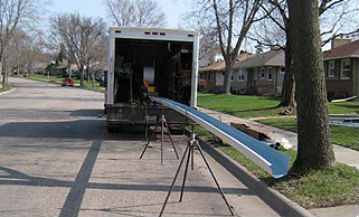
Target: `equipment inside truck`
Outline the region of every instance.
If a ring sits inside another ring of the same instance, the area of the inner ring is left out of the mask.
[[[187,42],[166,41],[135,39],[127,39],[117,38],[115,46],[114,73],[114,103],[128,103],[133,104],[141,101],[145,92],[167,98],[189,105],[191,96],[192,50],[193,43]]]

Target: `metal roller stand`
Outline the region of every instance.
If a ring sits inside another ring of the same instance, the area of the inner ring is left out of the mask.
[[[196,140],[196,136],[193,132],[194,128],[193,126],[192,129],[191,137],[181,159],[180,163],[174,177],[167,195],[162,207],[159,217],[162,217],[169,199],[170,195],[172,191],[176,181],[179,174],[179,172],[187,155],[186,165],[185,166],[184,170],[184,174],[182,182],[181,192],[179,202],[182,202],[185,185],[189,164],[190,158],[192,154],[192,169],[193,167],[193,158],[194,154],[193,152],[195,148],[197,148],[209,171],[216,185],[218,190],[222,197],[229,211],[232,216],[235,216],[235,214],[232,206],[230,206],[226,198],[224,193],[219,184],[201,148],[199,144],[198,140]]]
[[[163,164],[163,152],[164,134],[164,128],[167,128],[167,134],[169,138],[177,159],[179,159],[179,156],[176,148],[173,142],[169,127],[169,125],[166,119],[164,114],[162,114],[160,123],[161,125],[161,149],[160,147],[161,153],[161,164]],[[145,136],[148,139],[146,144],[145,145],[139,159],[142,159],[143,156],[149,146],[155,132],[152,132],[151,136],[148,138],[148,131],[149,125],[147,124],[146,123]],[[156,130],[158,125],[156,123]],[[146,119],[147,121],[147,118]]]

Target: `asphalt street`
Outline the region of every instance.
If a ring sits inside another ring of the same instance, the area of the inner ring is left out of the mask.
[[[55,216],[64,217],[87,216],[158,216],[160,210],[179,162],[169,144],[165,144],[164,157],[164,165],[160,165],[160,156],[159,143],[154,141],[142,160],[138,159],[145,141],[142,133],[107,134],[105,118],[99,116],[103,111],[103,94],[76,88],[65,87],[18,78],[9,79],[15,89],[11,93],[0,96],[0,216]],[[195,169],[188,174],[183,202],[178,203],[182,172],[179,177],[164,216],[229,216],[228,211],[205,165],[196,152],[195,161]],[[213,160],[208,158],[229,201],[239,216],[279,216],[276,212],[266,205],[255,193],[240,182]],[[187,138],[183,136],[174,136],[175,143],[181,155],[187,142]]]

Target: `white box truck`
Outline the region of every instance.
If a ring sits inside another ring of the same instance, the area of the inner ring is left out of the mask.
[[[143,125],[148,121],[148,117],[157,118],[164,113],[169,124],[185,122],[185,118],[174,111],[149,101],[147,96],[151,94],[171,99],[196,108],[197,100],[198,72],[199,40],[199,33],[195,31],[163,29],[159,28],[143,28],[115,27],[110,29],[109,38],[109,56],[105,98],[105,110],[106,114],[108,131],[113,132],[119,129],[120,130],[130,125]]]

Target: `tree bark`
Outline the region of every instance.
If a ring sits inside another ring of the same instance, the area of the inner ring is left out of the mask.
[[[294,78],[294,74],[292,68],[293,60],[291,50],[291,45],[292,41],[290,37],[289,30],[287,30],[286,38],[286,46],[284,50],[285,56],[285,73],[282,88],[283,86],[282,92],[282,96],[281,101],[279,106],[290,107],[290,108],[295,106],[295,97]]]
[[[8,86],[8,81],[7,72],[5,71],[3,71],[3,61],[0,61],[0,72],[1,70],[0,74],[2,74],[2,83],[3,87]]]
[[[2,69],[2,61],[0,58],[0,82],[3,82]]]
[[[225,95],[230,95],[231,93],[231,79],[233,72],[234,64],[235,62],[233,57],[227,57],[225,60],[225,65],[226,63],[225,69],[224,80],[223,89],[223,93],[227,94]]]
[[[293,25],[292,31],[290,32],[293,42],[291,47],[293,56],[293,71],[295,75],[297,111],[298,139],[298,151],[296,160],[294,164],[293,171],[300,170],[307,168],[324,168],[331,167],[335,161],[332,145],[330,139],[330,130],[328,122],[328,105],[322,57],[321,42],[319,21],[318,0],[288,0],[289,11]]]
[[[84,73],[84,69],[81,69],[80,72],[80,86],[83,87],[84,85],[84,76],[85,78]]]
[[[93,70],[91,70],[91,78],[92,86],[93,90],[95,87],[95,74],[94,76],[95,72],[94,74]]]
[[[89,69],[90,68],[86,67],[86,81],[88,82],[90,79],[90,74]]]

